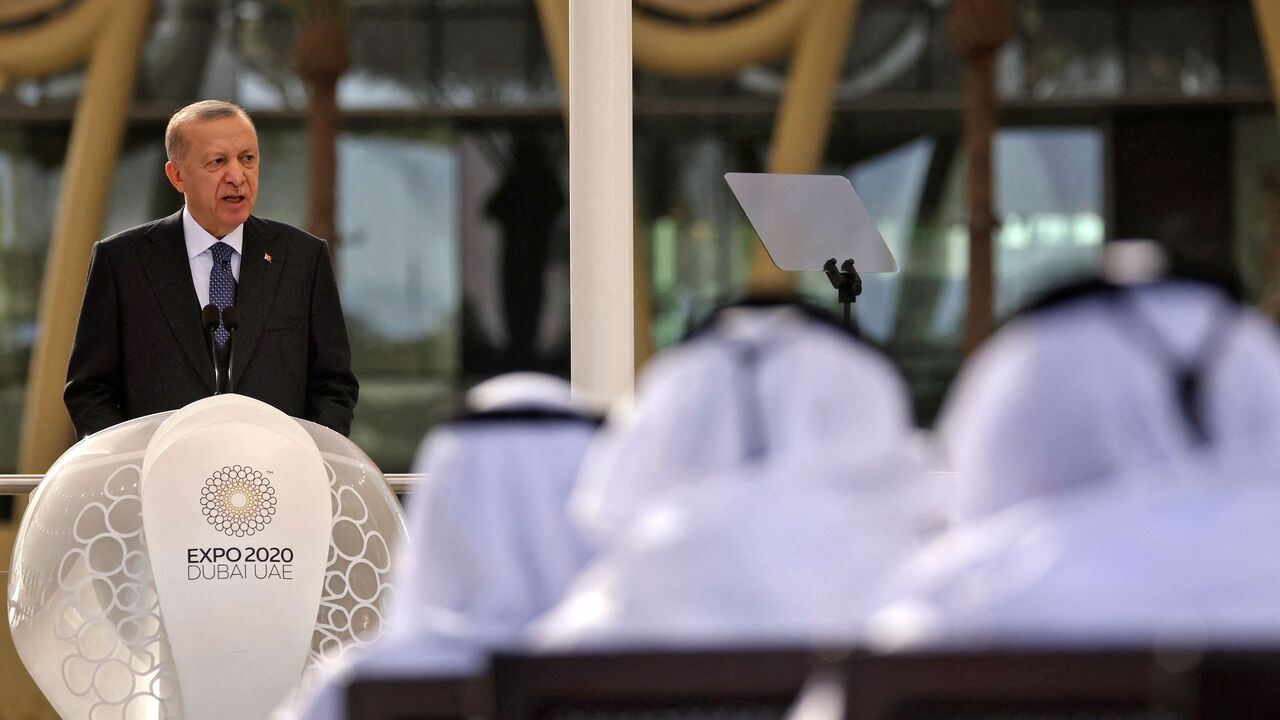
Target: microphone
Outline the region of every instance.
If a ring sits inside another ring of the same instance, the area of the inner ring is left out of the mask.
[[[219,362],[217,344],[214,334],[221,321],[221,313],[215,304],[210,303],[203,307],[201,313],[201,321],[206,334],[210,350],[215,376],[215,394],[222,394],[225,384],[224,371]]]
[[[238,310],[233,306],[228,306],[222,312],[222,321],[229,334],[228,343],[227,361],[225,373],[226,383],[226,392],[230,393],[234,392],[234,378],[232,374],[232,369],[234,365],[235,332],[239,325],[239,317]]]

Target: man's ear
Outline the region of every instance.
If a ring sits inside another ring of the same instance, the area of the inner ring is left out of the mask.
[[[185,184],[182,178],[179,166],[174,161],[168,161],[165,165],[165,174],[172,186],[180,193],[185,193]]]

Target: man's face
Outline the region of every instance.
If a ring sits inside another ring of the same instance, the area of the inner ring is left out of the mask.
[[[166,175],[175,188],[185,196],[187,208],[196,222],[216,238],[221,238],[246,221],[252,211],[256,198],[259,162],[257,134],[248,120],[240,115],[205,121],[188,122],[179,129],[187,143],[184,157],[166,164]]]

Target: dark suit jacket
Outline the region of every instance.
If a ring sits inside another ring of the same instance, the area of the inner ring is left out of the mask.
[[[85,295],[70,358],[64,399],[80,437],[128,419],[179,408],[215,392],[214,368],[187,257],[181,212],[104,239],[94,246]],[[266,402],[292,416],[311,420],[348,435],[359,386],[351,371],[349,343],[326,243],[300,230],[278,222],[252,217],[244,225],[241,265],[236,302],[241,322],[235,336],[232,372],[236,392]]]

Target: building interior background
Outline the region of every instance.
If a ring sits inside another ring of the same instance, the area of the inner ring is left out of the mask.
[[[526,0],[354,0],[349,3],[352,63],[339,82],[337,264],[362,394],[352,438],[388,471],[405,471],[422,433],[451,410],[462,389],[503,369],[532,368],[567,374],[567,160],[561,107],[534,5]],[[1107,238],[1153,236],[1194,245],[1206,265],[1236,266],[1251,298],[1264,303],[1274,283],[1280,150],[1261,46],[1249,3],[1024,0],[1015,4],[1018,29],[996,63],[1002,111],[995,147],[996,313],[1003,316],[1042,288],[1090,268]],[[823,172],[848,176],[902,266],[900,274],[867,276],[858,322],[908,373],[920,423],[928,425],[960,361],[967,264],[959,90],[964,67],[947,34],[946,0],[866,0],[860,9],[838,93]],[[722,178],[725,172],[763,170],[783,64],[697,81],[635,73],[636,232],[648,251],[653,344],[665,347],[718,301],[744,289],[755,237]],[[181,199],[163,178],[163,127],[172,108],[201,97],[223,97],[247,106],[259,127],[264,158],[258,214],[302,225],[305,204],[305,88],[290,66],[295,20],[284,0],[159,0],[152,18],[104,235],[174,211]],[[0,425],[0,471],[12,471],[45,254],[82,71],[10,85],[0,96]],[[833,302],[826,279],[817,273],[799,285],[819,301]]]
[[[568,168],[564,116],[538,15],[532,0],[347,0],[351,64],[338,82],[337,270],[361,390],[352,437],[386,472],[405,472],[426,429],[453,412],[466,387],[502,371],[533,368],[568,376]],[[1157,237],[1180,249],[1207,273],[1238,279],[1250,300],[1280,315],[1280,134],[1253,7],[1247,0],[1016,0],[1016,32],[997,57],[1000,127],[994,141],[995,303],[1000,318],[1055,282],[1090,271],[1108,238]],[[857,310],[859,326],[904,369],[921,426],[929,426],[962,359],[968,254],[961,114],[963,64],[947,32],[948,0],[862,0],[840,80],[822,172],[848,176],[902,267],[896,275],[867,275]],[[781,62],[710,79],[679,79],[636,70],[634,81],[635,230],[647,284],[652,348],[668,346],[712,307],[746,288],[756,237],[722,177],[726,171],[763,171],[786,66]],[[226,98],[247,107],[259,127],[263,164],[257,214],[302,226],[306,207],[305,87],[289,59],[297,29],[294,5],[286,0],[155,0],[103,236],[176,211],[181,201],[163,176],[163,127],[174,109],[199,98]],[[14,472],[43,271],[73,118],[85,73],[78,70],[9,84],[0,93],[0,473]],[[834,307],[834,292],[817,272],[799,281],[801,291]],[[638,0],[637,12],[662,11]]]
[[[535,368],[568,375],[567,149],[562,112],[535,7],[529,0],[350,0],[351,63],[338,84],[337,268],[362,392],[352,438],[387,472],[404,472],[426,428],[452,411],[463,389],[503,369]],[[1003,107],[994,148],[997,314],[1003,317],[1042,288],[1090,268],[1107,238],[1153,236],[1191,247],[1207,268],[1238,273],[1251,299],[1270,305],[1277,270],[1280,146],[1263,53],[1249,3],[1020,0],[1015,4],[1017,32],[998,57],[997,84]],[[960,100],[963,65],[947,37],[946,0],[863,0],[841,80],[822,172],[849,176],[902,267],[896,275],[868,275],[857,311],[861,328],[905,368],[920,422],[928,426],[960,362],[967,266]],[[745,287],[755,236],[721,176],[727,171],[763,171],[784,68],[780,63],[703,81],[635,73],[636,233],[646,251],[654,348],[668,345],[712,306]],[[174,107],[202,97],[227,98],[248,107],[259,128],[264,160],[257,214],[302,225],[305,203],[304,87],[289,62],[296,21],[284,0],[159,0],[153,13],[104,235],[177,210],[181,200],[163,177],[163,126]],[[0,96],[0,458],[0,472],[12,472],[44,261],[82,71],[12,84]],[[825,277],[817,273],[798,284],[818,301],[835,302]]]

